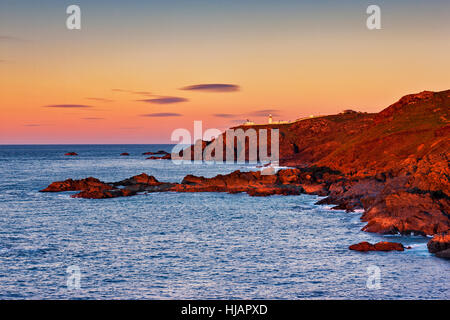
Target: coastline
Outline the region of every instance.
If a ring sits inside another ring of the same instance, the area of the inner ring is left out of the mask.
[[[319,204],[334,205],[334,209],[353,211],[358,208],[364,210],[361,220],[367,223],[363,231],[385,234],[416,234],[424,236],[436,236],[429,244],[440,241],[445,243],[433,247],[432,252],[444,251],[443,257],[449,257],[449,240],[447,236],[450,229],[450,170],[448,165],[449,133],[448,117],[450,98],[450,90],[437,93],[427,91],[407,96],[377,114],[355,113],[321,117],[281,125],[280,165],[294,167],[290,169],[281,169],[274,174],[265,175],[260,173],[271,168],[263,168],[261,172],[235,172],[210,178],[188,175],[179,183],[160,182],[154,177],[144,173],[122,181],[108,183],[92,178],[54,182],[42,192],[81,191],[72,197],[99,199],[135,195],[140,192],[225,192],[232,193],[245,192],[251,196],[267,196],[275,194],[296,195],[303,193],[326,196]],[[149,160],[171,159],[170,154],[160,151],[161,157],[151,156]],[[218,140],[201,142],[202,151]],[[420,123],[421,127],[411,130],[411,120]],[[306,146],[302,147],[298,145],[302,140],[306,140]],[[328,147],[328,155],[324,157],[324,150]],[[403,151],[407,140],[408,152]],[[245,158],[249,158],[248,145]],[[361,154],[365,148],[369,154]],[[323,140],[320,145],[317,139]]]

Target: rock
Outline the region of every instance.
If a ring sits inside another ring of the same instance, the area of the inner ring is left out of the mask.
[[[128,189],[112,189],[106,190],[99,188],[92,187],[70,197],[76,198],[97,199],[113,198],[120,197],[124,197],[131,196],[136,194],[137,193],[133,191]]]
[[[73,196],[79,198],[107,198],[136,195],[139,192],[164,192],[168,191],[183,192],[223,192],[234,193],[245,192],[251,196],[288,195],[297,195],[305,192],[301,184],[286,184],[286,173],[281,170],[276,174],[272,175],[262,175],[261,172],[242,172],[238,170],[226,175],[220,175],[210,178],[201,177],[190,175],[185,176],[181,183],[166,183],[158,181],[157,179],[144,173],[124,180],[108,184],[94,178],[89,178],[81,180],[68,180],[61,182],[55,182],[48,186],[43,192],[72,191],[83,191],[78,194]],[[289,180],[301,182],[301,178],[290,177]],[[292,171],[288,174],[301,174],[301,171]]]
[[[66,155],[64,156],[77,156],[79,155],[75,152],[69,152],[64,154]]]
[[[427,243],[428,251],[432,253],[436,253],[450,249],[450,231],[446,232],[445,232],[438,234],[437,234]]]
[[[39,192],[52,192],[71,191],[75,191],[86,190],[90,188],[96,188],[102,190],[109,190],[114,188],[110,185],[103,182],[98,179],[91,177],[79,180],[68,179],[63,181],[54,182],[44,189]]]
[[[374,246],[368,242],[361,242],[361,243],[350,245],[349,248],[350,250],[361,251],[361,252],[374,251]]]
[[[64,181],[54,182],[40,192],[82,191],[81,192],[71,196],[74,198],[80,198],[99,199],[131,196],[143,191],[147,191],[158,192],[167,191],[172,184],[165,184],[160,182],[155,178],[144,173],[115,183],[105,183],[95,178],[90,177],[85,179],[77,180],[68,179]],[[156,188],[161,185],[161,188]]]
[[[141,173],[140,175],[137,175],[127,179],[117,182],[113,183],[114,186],[130,186],[138,184],[151,185],[151,186],[160,185],[161,183],[154,176],[150,176],[145,173]]]
[[[367,242],[363,242],[349,246],[349,249],[352,250],[364,252],[371,251],[404,251],[404,247],[401,243],[389,242],[379,242],[373,245],[371,243]]]
[[[171,154],[166,154],[162,156],[151,156],[146,158],[146,159],[151,160],[170,160],[171,158]]]
[[[375,252],[376,251],[404,251],[404,247],[401,243],[391,242],[379,242],[374,245]]]
[[[387,234],[411,234],[432,235],[436,233],[442,232],[450,229],[450,220],[444,208],[448,205],[448,200],[444,199],[435,199],[429,194],[416,194],[404,191],[398,192],[386,195],[380,195],[371,207],[363,214],[361,219],[369,223],[361,230],[366,231]]]
[[[124,153],[119,154],[122,156],[129,156],[129,153],[124,152]]]
[[[165,155],[169,154],[169,153],[163,150],[160,150],[156,152],[147,152],[141,153],[144,155]]]
[[[249,188],[246,192],[248,195],[253,196],[261,196],[280,195],[297,195],[301,194],[303,190],[302,189],[301,187],[296,188],[286,187],[259,187],[255,188]]]
[[[435,254],[437,257],[442,258],[450,259],[450,249],[448,249],[440,251]]]

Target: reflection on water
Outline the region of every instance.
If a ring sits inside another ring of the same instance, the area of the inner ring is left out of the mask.
[[[329,210],[324,206],[314,206],[319,197],[305,195],[293,196],[250,197],[244,194],[200,193],[158,193],[125,198],[94,200],[69,198],[71,193],[42,193],[36,192],[56,180],[94,176],[106,181],[115,181],[145,172],[163,181],[179,182],[188,173],[210,176],[235,170],[255,170],[253,166],[233,165],[173,165],[170,161],[146,160],[142,152],[164,149],[170,150],[169,146],[107,145],[103,146],[0,146],[0,298],[134,298],[188,298],[313,299],[346,298],[354,299],[431,298],[449,299],[450,262],[433,257],[426,249],[427,239],[422,237],[383,236],[361,232],[360,214]],[[383,240],[398,241],[413,248],[404,252],[364,253],[349,251],[348,245],[362,241],[378,242]],[[372,265],[380,267],[381,289],[366,289],[367,268]],[[68,266],[79,266],[81,289],[68,290]],[[80,156],[71,158],[62,155],[73,150]],[[120,152],[129,152],[131,157],[120,157]]]

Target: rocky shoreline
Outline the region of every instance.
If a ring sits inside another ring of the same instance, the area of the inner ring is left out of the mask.
[[[364,179],[360,181],[347,181],[339,174],[327,168],[294,168],[292,169],[282,169],[272,175],[262,175],[259,171],[242,172],[238,170],[226,175],[220,175],[210,178],[188,175],[179,183],[160,182],[154,177],[144,173],[121,181],[107,183],[92,177],[79,180],[68,179],[64,181],[54,182],[40,192],[81,191],[71,196],[75,198],[100,199],[135,196],[140,193],[167,192],[216,192],[239,193],[244,192],[251,196],[290,195],[309,194],[314,195],[327,196],[316,204],[337,204],[332,209],[352,211],[356,209],[364,209],[365,211],[361,219],[367,223],[362,231],[375,232],[385,234],[410,234],[431,235],[438,234],[429,242],[440,244],[431,246],[430,252],[436,253],[441,251],[450,249],[450,238],[439,235],[450,229],[450,221],[446,212],[435,208],[434,202],[424,202],[419,206],[412,201],[407,207],[394,202],[386,209],[396,210],[394,218],[388,215],[389,211],[377,215],[371,210],[378,210],[379,203],[392,203],[388,200],[383,200],[385,195],[379,181],[372,185],[370,180]],[[424,209],[428,210],[427,214],[423,214]],[[359,250],[363,251],[379,251],[377,250]],[[419,198],[413,201],[424,201]]]
[[[142,174],[119,182],[107,183],[92,178],[54,182],[41,192],[80,191],[72,197],[97,199],[136,195],[141,192],[225,192],[232,193],[245,192],[251,196],[288,195],[309,194],[327,196],[316,204],[334,205],[333,209],[352,211],[359,209],[365,210],[361,218],[366,224],[362,230],[383,234],[411,234],[434,237],[428,244],[429,251],[440,257],[448,257],[450,248],[450,172],[449,165],[450,143],[450,90],[439,92],[425,92],[406,96],[377,114],[357,113],[333,115],[311,119],[277,127],[280,131],[280,164],[292,168],[280,170],[274,174],[264,175],[259,172],[235,172],[210,178],[187,175],[181,183],[160,182],[155,177]],[[160,151],[158,159],[169,159],[171,155]],[[212,143],[203,141],[202,148]],[[257,131],[267,126],[253,127]]]

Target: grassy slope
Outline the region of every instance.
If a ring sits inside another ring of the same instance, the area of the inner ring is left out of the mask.
[[[292,125],[287,130],[285,143],[289,145],[295,144],[302,147],[298,155],[287,150],[282,155],[290,165],[298,164],[302,161],[313,162],[314,164],[328,166],[346,172],[355,171],[364,171],[370,173],[381,170],[388,170],[398,166],[405,159],[412,158],[416,160],[433,153],[437,154],[442,153],[449,155],[449,143],[448,130],[450,115],[450,90],[437,93],[425,93],[408,96],[377,114],[335,115],[319,119],[305,120],[304,122]],[[302,150],[306,151],[309,155],[301,155]]]

